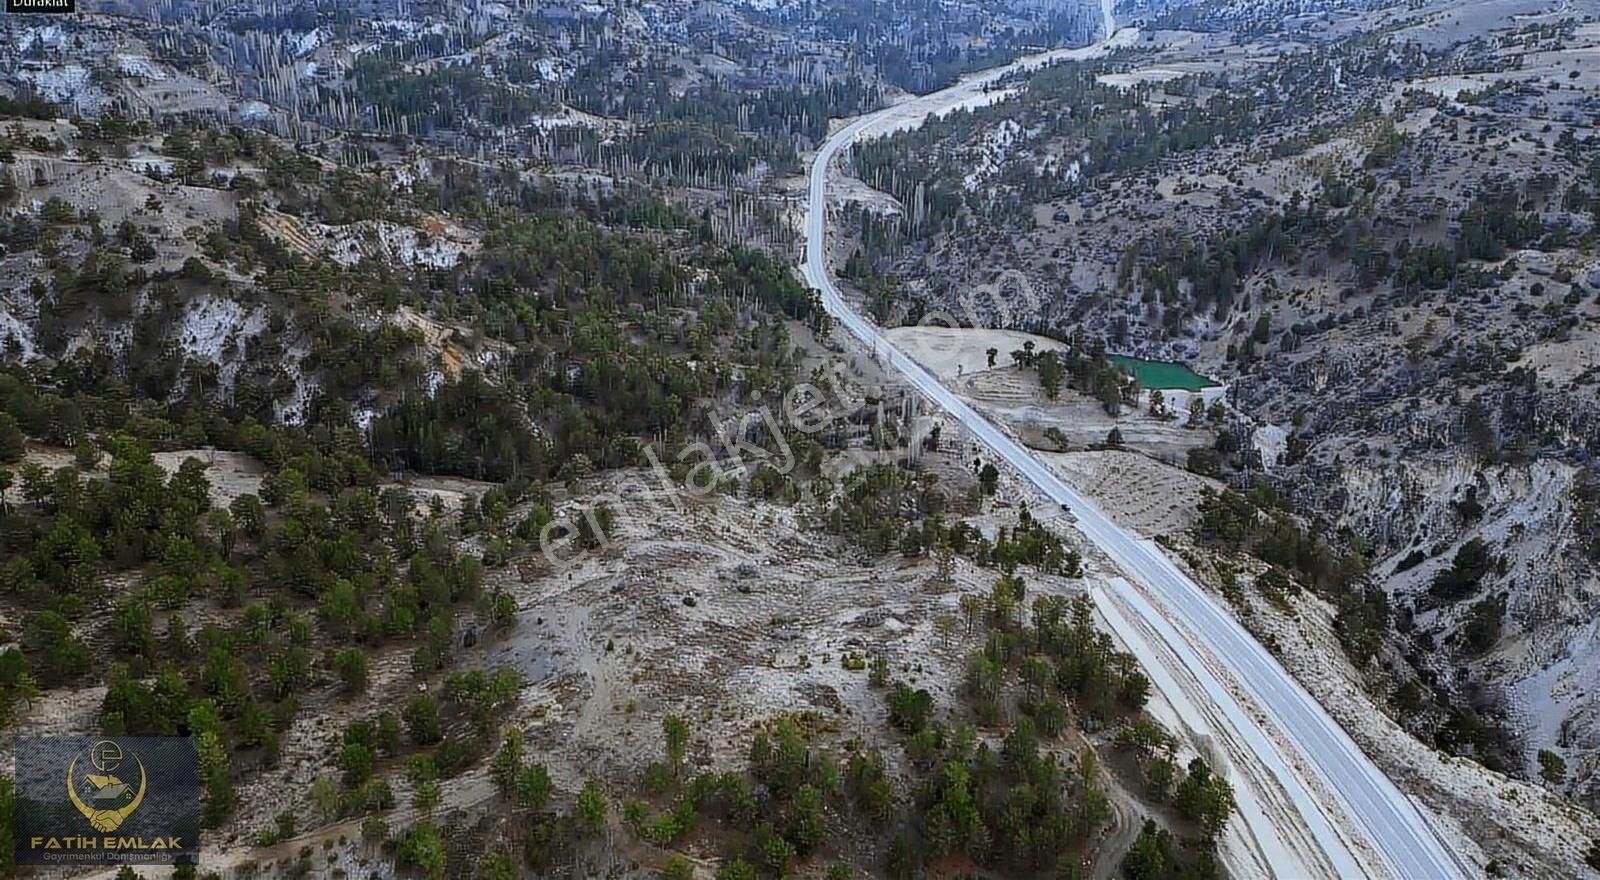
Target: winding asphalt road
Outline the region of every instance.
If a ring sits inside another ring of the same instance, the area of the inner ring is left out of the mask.
[[[1226,736],[1245,745],[1254,760],[1271,775],[1282,791],[1263,793],[1263,800],[1292,803],[1319,850],[1319,871],[1341,877],[1390,876],[1420,880],[1452,880],[1467,874],[1414,803],[1366,757],[1350,737],[1296,681],[1214,598],[1178,569],[1154,543],[1117,526],[1090,501],[1073,490],[1022,445],[942,385],[938,379],[896,347],[843,300],[827,266],[825,242],[827,215],[826,182],[829,168],[840,151],[858,139],[885,134],[972,99],[977,88],[1005,73],[1005,69],[982,73],[956,86],[853,120],[828,139],[811,164],[803,276],[819,294],[826,310],[888,367],[895,370],[1052,501],[1069,506],[1083,535],[1097,546],[1138,586],[1122,581],[1094,594],[1107,618],[1137,617],[1145,631],[1157,634],[1215,705],[1209,714],[1227,721]],[[1262,843],[1262,855],[1279,877],[1304,873],[1305,862]],[[1263,829],[1251,829],[1259,844]]]

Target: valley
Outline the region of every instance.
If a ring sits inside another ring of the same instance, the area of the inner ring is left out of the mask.
[[[0,16],[0,760],[0,828],[62,795],[21,766],[21,736],[166,737],[196,752],[201,847],[177,865],[32,866],[26,842],[0,837],[0,877],[156,878],[925,878],[1588,877],[1600,870],[1594,657],[1600,530],[1595,342],[1600,321],[1600,21],[1582,4],[1520,0],[968,0],[358,4],[84,1],[79,14]]]

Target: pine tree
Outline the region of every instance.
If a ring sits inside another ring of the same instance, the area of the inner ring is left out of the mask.
[[[428,745],[439,741],[442,737],[442,729],[437,701],[429,694],[418,694],[408,702],[404,712],[404,716],[408,733],[414,742],[419,745]]]
[[[366,690],[368,680],[367,659],[364,651],[357,646],[341,650],[334,657],[332,666],[340,678],[345,693],[349,695],[358,695]]]
[[[522,769],[518,777],[517,792],[518,806],[525,810],[536,813],[542,811],[548,803],[553,786],[547,770],[542,764],[532,764]]]
[[[796,792],[792,807],[787,836],[801,856],[807,855],[821,843],[824,832],[824,825],[821,798],[816,788],[808,784],[800,786]]]
[[[0,876],[9,877],[14,875],[14,860],[15,854],[14,827],[15,793],[13,780],[9,777],[0,775]]]
[[[588,834],[595,834],[605,827],[607,811],[607,803],[604,791],[598,781],[590,777],[585,782],[576,799],[574,813],[580,827]]]
[[[668,715],[663,720],[662,724],[665,737],[665,757],[675,779],[680,774],[690,735],[690,729],[686,720],[677,715]]]
[[[9,413],[0,412],[0,463],[11,463],[21,460],[25,451],[24,436],[15,418]]]
[[[235,805],[235,795],[230,772],[227,752],[216,732],[211,729],[199,735],[197,746],[199,770],[204,790],[204,802],[202,810],[202,822],[207,827],[220,827],[232,813]]]
[[[501,797],[509,801],[516,796],[518,783],[523,767],[522,735],[520,729],[513,727],[505,730],[501,746],[490,763],[490,775]]]

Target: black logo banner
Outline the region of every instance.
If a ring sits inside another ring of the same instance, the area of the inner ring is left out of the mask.
[[[71,13],[76,11],[76,0],[5,0],[5,8],[8,13],[43,13],[50,14]]]
[[[19,739],[16,747],[15,860],[19,864],[158,864],[193,863],[198,856],[200,784],[196,750],[191,739],[179,737],[31,737]]]

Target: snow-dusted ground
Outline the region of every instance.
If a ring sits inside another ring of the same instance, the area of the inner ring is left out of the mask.
[[[1288,432],[1284,428],[1274,425],[1263,425],[1256,428],[1252,433],[1250,442],[1261,458],[1262,466],[1270,470],[1280,464],[1287,451]]]
[[[156,81],[161,81],[167,79],[167,74],[160,66],[152,61],[148,56],[119,53],[113,57],[118,68],[123,75]]]
[[[295,57],[302,58],[309,56],[322,44],[323,31],[320,27],[299,35],[290,35],[288,38],[291,44],[291,50]]]
[[[283,365],[293,384],[294,390],[286,401],[275,402],[274,406],[276,419],[289,424],[302,424],[306,417],[310,403],[321,389],[314,377],[305,375],[300,368],[300,363],[310,352],[309,346],[304,339],[295,341],[289,348]]]
[[[14,346],[24,360],[33,358],[35,353],[35,337],[32,327],[15,317],[8,308],[0,307],[0,351]]]
[[[352,228],[319,224],[314,231],[319,233],[326,243],[328,256],[342,265],[354,265],[369,256],[385,257],[403,266],[445,269],[455,266],[463,257],[476,252],[476,243],[456,240],[440,236],[425,239],[420,230],[384,221],[374,221],[358,231]],[[375,232],[375,240],[366,240],[363,232]]]
[[[1547,461],[1485,468],[1465,456],[1450,460],[1413,461],[1384,466],[1346,467],[1341,486],[1349,499],[1339,525],[1377,536],[1419,536],[1416,546],[1429,556],[1406,572],[1394,571],[1412,548],[1397,549],[1378,569],[1397,602],[1423,600],[1435,575],[1449,566],[1461,545],[1480,537],[1505,568],[1486,577],[1478,592],[1450,605],[1428,608],[1415,616],[1419,626],[1457,628],[1475,600],[1500,592],[1507,594],[1503,635],[1483,656],[1468,659],[1481,679],[1497,683],[1506,699],[1507,722],[1526,746],[1527,773],[1537,777],[1536,752],[1541,749],[1553,750],[1568,762],[1568,778],[1579,792],[1600,790],[1600,627],[1595,624],[1600,585],[1581,564],[1570,526],[1570,504],[1576,470],[1569,464]],[[1485,512],[1476,522],[1464,523],[1456,505],[1470,488]]]
[[[589,128],[607,134],[616,134],[626,130],[630,126],[627,122],[587,113],[565,106],[560,112],[530,116],[524,123],[545,130],[552,130],[564,128]]]
[[[963,179],[963,187],[968,192],[975,192],[996,172],[1002,167],[1022,131],[1021,126],[1013,120],[1006,119],[985,132],[975,154],[965,155],[970,161],[970,169]]]
[[[91,71],[80,64],[65,64],[45,69],[21,69],[14,72],[13,77],[31,85],[40,97],[50,102],[69,106],[87,115],[98,114],[110,99],[93,81]]]
[[[177,343],[186,355],[221,363],[225,341],[236,333],[260,333],[266,326],[266,319],[259,309],[251,310],[248,319],[244,307],[236,301],[207,295],[189,303],[177,332]]]
[[[164,178],[171,175],[174,167],[172,160],[166,157],[153,155],[135,157],[128,159],[128,164],[131,169],[139,173]]]
[[[62,28],[58,25],[52,24],[44,26],[29,28],[18,33],[15,39],[15,44],[19,53],[26,53],[35,48],[58,48],[64,39]]]
[[[264,308],[257,306],[247,308],[234,300],[207,295],[190,302],[174,332],[177,344],[186,355],[218,364],[218,381],[222,388],[232,388],[242,359],[245,340],[267,330],[267,314]],[[229,350],[230,341],[235,348]]]
[[[910,98],[895,107],[880,112],[866,138],[884,137],[897,132],[920,127],[930,115],[939,118],[961,109],[973,109],[991,105],[1015,94],[1015,90],[1007,87],[994,87],[997,82],[1009,76],[1066,61],[1079,61],[1102,57],[1109,52],[1137,45],[1139,32],[1135,27],[1119,30],[1111,39],[1087,47],[1054,50],[1025,57],[1007,65],[966,75],[955,85],[933,95]]]
[[[372,258],[412,268],[447,269],[458,264],[462,259],[478,252],[482,244],[476,234],[447,220],[431,218],[424,221],[426,229],[380,220],[338,225],[304,222],[297,217],[277,212],[267,212],[263,217],[263,229],[293,249],[308,256],[323,255],[344,266],[356,265],[364,259]],[[396,170],[398,177],[409,179],[414,172],[412,168],[402,166]]]
[[[1592,746],[1600,729],[1600,617],[1579,626],[1563,637],[1553,639],[1544,647],[1556,657],[1550,664],[1508,688],[1516,720],[1520,722],[1522,735],[1534,744],[1562,755],[1568,766],[1569,777],[1591,779],[1600,771],[1600,752]],[[1536,750],[1529,749],[1525,770],[1531,774],[1538,772]]]
[[[1405,84],[1404,88],[1421,90],[1436,95],[1456,100],[1463,91],[1478,91],[1497,81],[1499,77],[1492,75],[1448,75],[1416,80]]]

